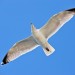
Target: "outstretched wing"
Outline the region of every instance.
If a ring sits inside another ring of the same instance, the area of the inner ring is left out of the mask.
[[[71,9],[70,9],[59,13],[53,16],[40,30],[41,32],[45,37],[46,39],[47,37],[47,39],[57,32],[63,25],[64,24],[67,22],[74,16],[75,12],[75,8]]]
[[[28,38],[17,43],[12,47],[6,55],[3,60],[2,65],[7,63],[13,60],[26,53],[33,50],[34,48],[38,46],[37,42],[34,40],[33,36],[32,36],[28,37]]]

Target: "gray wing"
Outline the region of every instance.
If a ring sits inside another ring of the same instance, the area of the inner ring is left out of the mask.
[[[26,53],[33,50],[34,48],[38,46],[38,45],[34,39],[33,36],[32,36],[28,37],[28,38],[17,43],[12,47],[6,55],[3,60],[2,65],[7,63],[13,60]]]
[[[71,9],[70,9],[59,13],[53,16],[44,26],[40,29],[41,33],[46,37],[44,38],[48,38],[47,39],[57,32],[61,27],[73,17],[75,13],[75,8]]]

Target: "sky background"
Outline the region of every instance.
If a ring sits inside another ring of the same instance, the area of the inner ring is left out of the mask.
[[[3,58],[8,51],[12,46],[12,45],[18,41],[23,39],[26,38],[31,35],[31,27],[30,23],[33,23],[37,29],[43,26],[48,20],[51,16],[57,13],[66,9],[73,8],[75,7],[75,0],[0,0],[0,62],[1,62]],[[28,53],[24,55],[12,62],[6,65],[2,66],[0,66],[0,75],[75,75],[75,17],[74,17],[59,30],[55,35],[51,37],[48,41],[55,49],[56,50],[53,54],[48,57],[45,55],[42,49],[42,47],[38,47],[31,52]]]

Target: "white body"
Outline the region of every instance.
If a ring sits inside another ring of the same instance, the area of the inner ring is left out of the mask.
[[[31,29],[32,31],[33,36],[37,43],[42,46],[43,49],[46,55],[48,56],[54,52],[55,50],[47,41],[45,37],[43,36],[41,32],[32,25]]]

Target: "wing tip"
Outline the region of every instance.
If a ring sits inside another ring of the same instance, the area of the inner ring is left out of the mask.
[[[9,63],[7,59],[7,55],[6,55],[1,63],[1,65],[5,65],[5,64]]]
[[[65,11],[70,11],[75,12],[75,8],[72,8]]]
[[[1,65],[4,65],[3,61],[2,63],[1,61]]]

